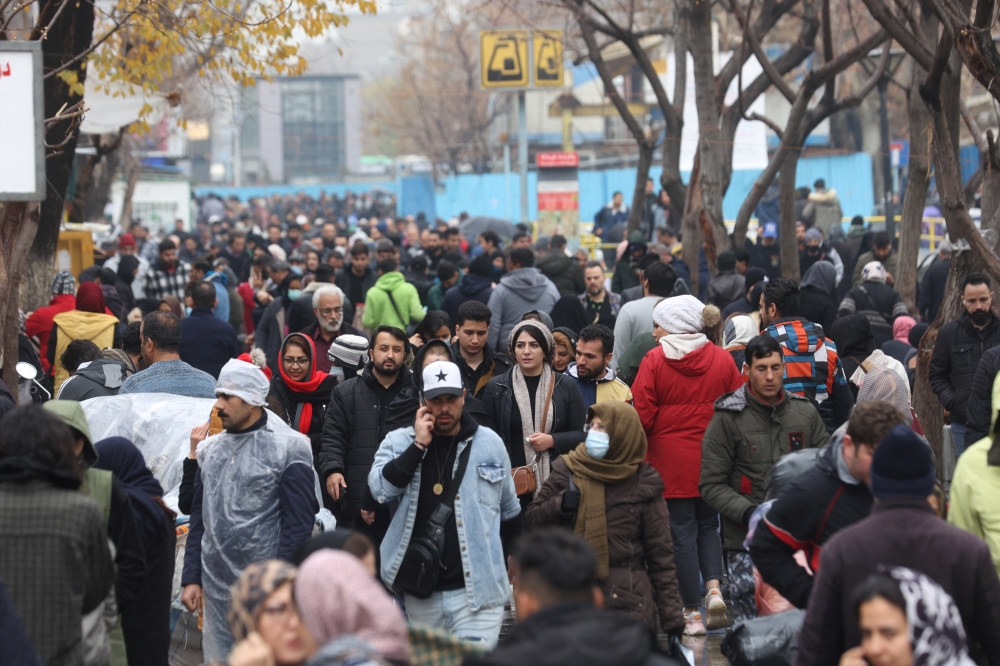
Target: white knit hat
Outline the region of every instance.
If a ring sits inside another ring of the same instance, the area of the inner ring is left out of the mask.
[[[705,327],[703,319],[704,304],[696,298],[690,295],[683,295],[664,299],[655,306],[653,314],[654,323],[669,333],[679,334],[692,333],[700,333]]]
[[[239,397],[247,403],[253,406],[264,406],[270,387],[267,377],[258,366],[238,359],[230,359],[221,370],[215,391],[217,395],[221,394]]]

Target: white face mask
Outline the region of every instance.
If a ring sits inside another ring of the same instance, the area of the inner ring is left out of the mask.
[[[330,370],[329,374],[337,378],[337,383],[342,383],[345,379],[345,372],[343,368],[336,366],[332,366]]]
[[[596,459],[603,459],[606,455],[609,449],[610,443],[610,438],[608,433],[591,429],[587,434],[585,442],[586,449],[590,456]]]

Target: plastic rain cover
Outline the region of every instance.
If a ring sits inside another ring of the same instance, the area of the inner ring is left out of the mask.
[[[130,439],[142,453],[147,465],[164,490],[164,502],[177,512],[177,496],[183,473],[183,462],[190,450],[190,437],[192,428],[207,423],[215,400],[207,398],[194,398],[162,393],[143,393],[94,398],[81,403],[88,421],[92,437],[95,442],[111,436],[120,436]]]
[[[229,589],[247,565],[277,557],[281,532],[279,481],[284,471],[293,465],[305,465],[311,472],[313,462],[310,441],[303,435],[293,430],[272,414],[263,428],[243,434],[222,433],[208,438],[199,446],[197,457],[204,486],[202,508],[204,531],[202,539],[202,585],[206,599],[206,626],[217,627],[228,634],[226,616],[229,606]],[[317,503],[319,496],[318,477],[313,473]]]
[[[225,614],[228,609],[229,588],[248,564],[274,558],[277,552],[280,536],[279,480],[284,470],[295,464],[313,465],[311,445],[305,436],[293,430],[270,411],[265,427],[244,435],[223,433],[208,438],[198,446],[198,460],[202,478],[212,480],[204,488],[202,516],[205,530],[202,540],[203,589],[207,597],[217,603],[206,604],[206,624],[228,630]],[[164,501],[176,509],[178,491],[183,473],[183,461],[190,450],[191,429],[207,422],[215,400],[149,393],[93,398],[82,403],[94,441],[113,436],[130,438],[143,454],[147,464],[164,489]],[[314,490],[318,506],[322,506],[318,476],[314,473]]]

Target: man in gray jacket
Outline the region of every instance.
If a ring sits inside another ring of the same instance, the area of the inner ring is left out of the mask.
[[[549,313],[560,298],[559,292],[553,283],[534,267],[534,254],[530,248],[513,248],[508,257],[508,273],[502,278],[490,297],[488,305],[492,313],[489,334],[489,343],[493,349],[505,349],[507,337],[515,325],[520,322],[525,314],[534,310]]]
[[[645,336],[652,342],[651,336],[653,329],[653,310],[659,301],[671,295],[677,280],[676,273],[670,265],[662,262],[654,262],[645,269],[642,281],[644,298],[624,304],[618,314],[614,330],[614,348],[611,369],[618,373],[619,364],[624,353],[636,339]]]

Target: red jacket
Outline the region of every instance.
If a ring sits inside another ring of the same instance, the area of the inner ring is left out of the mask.
[[[243,310],[244,316],[245,332],[248,335],[254,332],[254,327],[252,317],[252,311],[257,305],[255,298],[255,292],[253,288],[247,281],[238,285],[237,292],[245,304]]]
[[[48,342],[53,325],[53,318],[58,314],[69,311],[74,310],[76,306],[76,297],[70,293],[52,297],[49,305],[35,310],[25,321],[25,332],[28,337],[36,337],[39,342],[39,354],[41,363],[46,374],[50,372],[50,365],[47,359]]]
[[[668,359],[659,344],[647,353],[640,366],[632,387],[633,404],[639,415],[648,440],[646,459],[660,474],[664,481],[664,498],[691,498],[700,496],[698,489],[701,470],[702,441],[706,429],[714,413],[714,403],[719,397],[742,386],[744,382],[729,353],[716,345],[709,343],[679,359]]]

